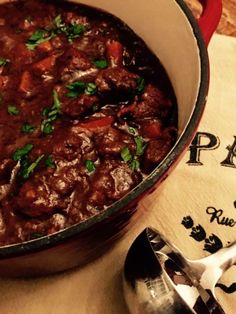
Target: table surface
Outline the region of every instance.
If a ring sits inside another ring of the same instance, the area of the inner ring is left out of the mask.
[[[222,0],[223,4],[223,12],[221,20],[217,30],[217,33],[226,35],[236,37],[236,0]],[[199,0],[184,0],[189,6],[192,10],[195,16],[199,16],[200,13],[202,8]]]

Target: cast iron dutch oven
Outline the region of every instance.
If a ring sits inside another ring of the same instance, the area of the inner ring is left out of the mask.
[[[208,0],[202,1],[203,7],[203,13],[198,23],[194,18],[183,0],[149,0],[145,1],[129,0],[124,1],[110,0],[82,0],[74,1],[100,8],[117,16],[129,25],[148,45],[159,58],[167,72],[174,88],[178,103],[179,135],[177,143],[159,166],[138,186],[123,198],[99,214],[83,222],[51,235],[19,244],[0,247],[0,275],[15,276],[38,275],[61,271],[87,262],[104,252],[111,243],[127,229],[130,218],[135,211],[139,200],[152,190],[157,188],[175,166],[190,143],[194,135],[204,110],[209,86],[209,67],[207,45],[220,19],[222,8],[221,0]]]

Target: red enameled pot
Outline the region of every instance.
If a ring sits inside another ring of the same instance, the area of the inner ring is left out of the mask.
[[[145,180],[127,195],[104,211],[88,220],[54,234],[19,244],[0,247],[0,275],[9,276],[23,276],[47,274],[64,270],[85,263],[103,253],[114,240],[124,233],[131,217],[136,209],[138,201],[155,188],[166,178],[177,163],[192,140],[204,110],[209,86],[209,63],[207,49],[209,41],[217,26],[221,16],[222,8],[221,0],[202,0],[203,8],[202,16],[197,22],[183,0],[149,0],[145,1],[127,0],[122,2],[115,0],[75,0],[73,1],[93,6],[112,13],[128,24],[148,45],[159,58],[164,66],[172,83],[178,102],[179,136],[176,144],[163,161]]]

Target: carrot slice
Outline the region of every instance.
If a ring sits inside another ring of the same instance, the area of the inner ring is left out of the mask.
[[[46,41],[44,42],[40,44],[39,44],[37,48],[43,51],[48,52],[52,50],[53,48],[51,43],[49,42],[51,41]]]
[[[111,126],[114,121],[114,118],[112,116],[108,116],[106,117],[101,118],[94,120],[93,120],[86,122],[80,124],[80,127],[90,130],[96,129],[99,128],[107,127]]]
[[[122,44],[120,42],[116,41],[110,41],[112,42],[108,42],[106,46],[107,46],[107,56],[110,61],[111,65],[114,66],[122,66],[123,60],[123,53],[124,49]]]
[[[55,64],[56,58],[53,54],[52,56],[47,57],[34,64],[34,68],[43,72],[51,70],[54,66]]]
[[[32,85],[32,81],[30,73],[28,71],[24,71],[22,74],[20,83],[19,88],[19,90],[26,93],[30,91]]]

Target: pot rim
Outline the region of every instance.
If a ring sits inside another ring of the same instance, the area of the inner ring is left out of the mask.
[[[175,0],[188,20],[192,29],[199,50],[200,66],[201,71],[200,76],[200,82],[197,99],[195,103],[194,108],[188,123],[184,131],[173,148],[168,154],[161,164],[155,168],[153,172],[129,193],[97,215],[93,216],[89,219],[47,236],[27,241],[0,247],[0,259],[5,259],[39,251],[61,244],[66,241],[109,217],[136,200],[140,196],[146,192],[157,183],[165,179],[169,168],[174,165],[190,142],[194,135],[199,123],[204,110],[208,92],[209,82],[209,61],[207,49],[201,31],[195,18],[190,10],[183,0]]]

